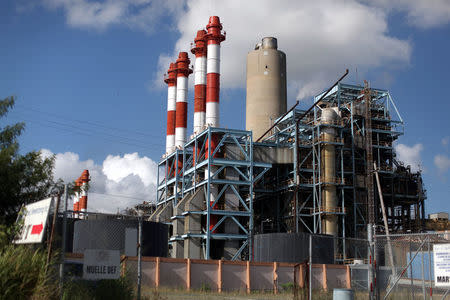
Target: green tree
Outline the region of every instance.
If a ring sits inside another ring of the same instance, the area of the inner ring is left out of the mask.
[[[11,125],[0,126],[0,223],[7,224],[13,223],[22,204],[26,204],[46,197],[53,192],[55,185],[53,178],[54,157],[42,158],[40,151],[34,151],[21,155],[19,152],[19,144],[18,139],[25,128],[25,124],[22,122]],[[15,98],[11,96],[0,101],[0,121],[12,109],[15,103]]]

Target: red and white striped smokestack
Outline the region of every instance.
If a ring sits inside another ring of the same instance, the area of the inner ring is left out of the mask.
[[[166,153],[170,153],[174,150],[175,146],[175,129],[176,111],[177,77],[176,63],[171,63],[168,72],[168,77],[163,80],[168,84],[167,110],[167,125],[166,146]]]
[[[79,178],[75,180],[75,191],[73,203],[73,216],[74,218],[78,218],[78,214],[80,203],[80,189],[81,183],[80,178]]]
[[[186,142],[187,122],[187,104],[188,82],[188,76],[192,71],[189,67],[190,60],[187,52],[180,52],[177,61],[176,60],[177,68],[176,106],[175,137],[175,147],[183,147]]]
[[[225,40],[225,35],[221,34],[222,26],[218,16],[210,16],[208,25],[206,26],[207,32],[205,39],[207,42],[207,78],[206,101],[206,124],[215,127],[219,127],[219,103],[220,81],[220,43]]]
[[[194,135],[200,132],[205,125],[206,105],[206,74],[207,64],[206,60],[207,50],[206,42],[205,38],[206,32],[205,30],[199,30],[195,39],[195,47],[190,51],[195,54],[194,79],[194,125],[193,127]]]
[[[87,207],[87,195],[88,183],[90,180],[89,176],[89,172],[88,170],[84,170],[80,178],[81,182],[80,193],[80,202],[79,209],[81,213],[81,217],[84,218],[86,217]]]

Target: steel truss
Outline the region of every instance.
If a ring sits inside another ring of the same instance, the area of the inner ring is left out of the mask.
[[[185,211],[179,216],[173,216],[172,218],[182,218],[188,215],[200,215],[204,217],[204,225],[202,225],[202,233],[195,233],[185,232],[183,236],[171,236],[171,242],[181,239],[196,238],[202,239],[203,251],[205,260],[211,258],[211,240],[238,240],[240,245],[233,257],[232,260],[238,259],[245,254],[252,258],[253,206],[254,186],[271,167],[271,164],[254,162],[253,157],[252,131],[236,130],[209,127],[185,144],[184,149],[179,149],[161,160],[159,164],[159,169],[163,169],[164,173],[158,171],[158,178],[161,174],[168,175],[158,179],[158,205],[163,205],[170,201],[174,207],[183,197],[192,194],[203,187],[205,194],[205,202],[204,209],[198,210]],[[220,229],[227,219],[238,225],[239,231],[234,233],[228,233]],[[226,193],[232,193],[238,200],[238,205],[233,207],[227,205]],[[232,170],[237,175],[237,180],[226,179],[227,170]],[[211,199],[211,191],[213,185],[218,187],[218,194],[212,203]],[[211,228],[211,216],[217,216],[217,223]],[[176,188],[177,192],[170,192]],[[228,151],[232,148],[236,151]],[[176,165],[180,166],[177,171]],[[205,177],[205,173],[210,175]]]

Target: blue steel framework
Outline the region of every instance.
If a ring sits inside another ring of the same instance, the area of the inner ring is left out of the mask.
[[[281,223],[272,232],[284,231],[322,233],[321,222],[323,217],[332,214],[339,217],[339,234],[342,252],[338,259],[346,259],[348,250],[345,244],[345,238],[364,238],[369,215],[367,199],[368,195],[367,186],[364,182],[368,180],[367,172],[366,135],[371,129],[373,158],[383,182],[390,187],[391,191],[383,191],[386,205],[390,211],[389,220],[390,226],[405,229],[407,225],[403,221],[405,208],[411,210],[411,205],[415,205],[415,219],[421,218],[418,206],[422,205],[422,219],[424,212],[425,189],[415,194],[396,192],[394,180],[398,177],[394,167],[402,168],[402,164],[396,161],[392,143],[404,132],[404,123],[388,90],[370,89],[370,98],[364,98],[364,87],[338,83],[311,112],[300,119],[304,112],[299,109],[293,110],[280,120],[268,137],[258,144],[253,142],[251,132],[218,128],[208,128],[188,142],[183,150],[178,150],[163,159],[159,164],[169,176],[158,174],[158,205],[171,201],[174,206],[183,197],[201,187],[206,186],[206,204],[210,201],[210,188],[213,183],[220,186],[218,197],[214,204],[219,202],[226,188],[231,188],[239,198],[241,211],[212,209],[210,205],[203,211],[185,213],[201,214],[207,218],[203,233],[198,236],[204,240],[205,259],[210,257],[210,241],[214,239],[237,239],[241,241],[241,247],[233,258],[237,259],[247,245],[250,259],[252,257],[251,234],[266,231],[254,227],[254,204],[266,196],[273,208],[280,216]],[[293,164],[280,169],[267,163],[255,162],[253,158],[253,150],[255,146],[262,147],[287,147],[293,150]],[[324,182],[321,172],[321,148],[326,143],[335,145],[336,157],[336,178],[331,182]],[[335,184],[339,207],[326,209],[322,203],[322,188],[328,184]],[[320,119],[320,109],[331,106],[337,106],[341,115],[340,121],[333,124],[321,124]],[[238,224],[241,230],[241,234],[212,233],[228,217]],[[228,145],[234,145],[242,151],[241,159],[216,158],[216,154],[222,151]],[[234,168],[239,174],[240,180],[231,182],[222,178],[220,174],[226,168]],[[321,136],[324,127],[333,127],[336,131],[335,141],[324,141]],[[371,128],[367,128],[364,115],[365,99],[370,99]],[[206,158],[206,149],[211,149],[210,141],[213,134],[220,137],[218,147]],[[217,166],[217,171],[208,178],[199,178],[206,170],[210,171],[212,166]],[[209,230],[211,214],[219,216],[218,222],[213,230]],[[375,224],[380,223],[381,217],[376,206]],[[183,165],[178,172],[170,172],[179,162]],[[178,186],[177,193],[173,192],[174,186]],[[317,101],[322,94],[315,97]],[[275,197],[278,202],[274,205]],[[187,238],[188,234],[180,238]]]
[[[363,94],[364,87],[338,83],[313,110],[298,122],[304,111],[297,109],[286,115],[277,125],[265,141],[281,146],[293,148],[294,154],[294,165],[289,174],[291,179],[288,184],[277,188],[293,191],[292,186],[297,185],[291,203],[294,212],[285,216],[292,219],[290,231],[305,231],[313,233],[322,233],[321,221],[324,216],[332,214],[340,216],[340,231],[339,236],[343,237],[341,259],[346,259],[346,251],[345,238],[360,237],[365,231],[368,221],[367,190],[357,184],[357,169],[367,165],[364,147],[364,138],[368,130],[365,126],[364,115],[361,111],[365,101]],[[370,105],[373,126],[369,129],[372,133],[374,158],[380,173],[389,176],[393,176],[394,170],[394,156],[392,142],[404,133],[404,123],[391,96],[387,90],[370,89]],[[336,178],[331,182],[324,182],[321,172],[321,149],[324,144],[334,144],[336,151]],[[339,207],[327,210],[322,203],[322,187],[332,184],[336,186]],[[324,124],[320,122],[320,110],[325,107],[334,107],[337,106],[341,114],[341,120],[333,124]],[[321,134],[324,127],[333,127],[336,131],[336,137],[334,141],[324,141]],[[323,94],[319,94],[313,101],[317,101]],[[392,207],[396,201],[392,198]]]
[[[174,217],[184,217],[190,213],[205,216],[205,223],[200,234],[196,233],[185,232],[183,236],[173,236],[171,240],[191,238],[199,238],[204,241],[203,246],[205,260],[210,258],[211,240],[240,240],[240,247],[234,255],[233,260],[238,258],[247,247],[249,256],[252,257],[253,207],[253,186],[272,165],[253,161],[253,144],[251,131],[237,130],[210,127],[192,138],[183,149],[178,149],[173,153],[163,158],[158,166],[157,204],[162,205],[169,202],[174,206],[184,197],[193,193],[200,188],[205,188],[205,210],[193,211],[186,211],[180,216]],[[239,210],[227,209],[224,203],[226,190],[231,190],[239,201]],[[239,226],[239,233],[217,233],[217,229],[229,218]],[[224,172],[231,167],[239,176],[239,180],[231,180],[224,178]],[[226,148],[231,146],[239,149],[232,160],[224,155]],[[212,184],[219,187],[217,197],[214,202],[210,204],[211,196],[210,192]],[[211,215],[217,215],[217,224],[210,229]],[[211,143],[216,137],[217,143],[214,149]],[[211,176],[205,177],[206,169]],[[161,176],[160,168],[164,170],[163,176]],[[178,164],[179,168],[175,168]]]

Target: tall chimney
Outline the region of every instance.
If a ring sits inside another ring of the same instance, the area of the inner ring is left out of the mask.
[[[75,194],[73,200],[73,216],[74,218],[78,218],[79,207],[80,205],[79,199],[80,195],[80,189],[81,183],[80,178],[79,178],[75,180]]]
[[[225,40],[225,35],[221,34],[222,26],[218,16],[210,16],[208,25],[206,26],[207,32],[205,38],[207,42],[207,77],[206,100],[206,124],[215,127],[219,127],[219,103],[220,81],[220,43]]]
[[[168,77],[163,80],[168,84],[167,112],[167,125],[166,146],[166,154],[170,153],[174,150],[175,146],[175,129],[176,109],[177,79],[176,63],[171,63],[168,72]]]
[[[176,62],[177,66],[177,76],[176,105],[175,138],[175,147],[183,147],[186,142],[187,120],[187,103],[188,81],[188,76],[192,71],[189,67],[190,60],[187,52],[180,52],[178,58]]]
[[[206,74],[207,64],[206,60],[207,50],[205,38],[206,32],[205,30],[199,30],[195,39],[195,47],[190,51],[195,54],[194,79],[194,128],[193,126],[194,135],[199,133],[205,125],[206,105]]]
[[[81,218],[86,218],[87,206],[87,196],[88,182],[90,181],[89,172],[88,170],[84,170],[80,178],[81,179],[80,196],[80,202],[79,209],[81,213]]]

